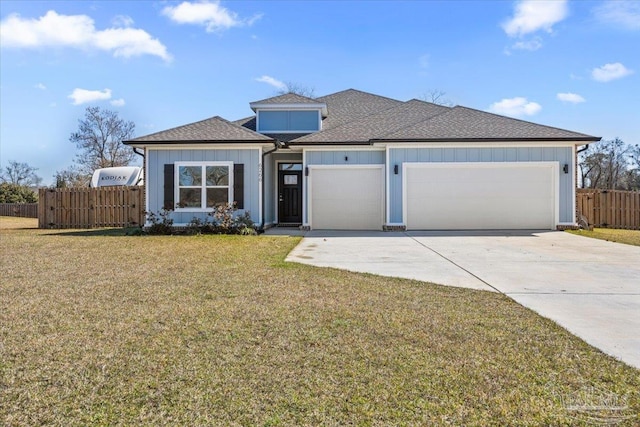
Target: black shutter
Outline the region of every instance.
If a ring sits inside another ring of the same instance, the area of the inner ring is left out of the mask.
[[[237,209],[244,209],[244,164],[234,164],[234,171],[233,169],[234,177],[234,200]]]
[[[174,164],[164,164],[164,202],[163,207],[167,210],[171,210],[175,209],[174,192]]]

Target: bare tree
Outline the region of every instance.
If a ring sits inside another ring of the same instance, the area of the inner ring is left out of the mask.
[[[42,178],[35,173],[38,169],[31,166],[26,163],[14,161],[8,161],[8,165],[0,173],[0,180],[3,182],[12,184],[23,187],[35,187],[41,184]]]
[[[120,119],[115,111],[102,110],[98,107],[87,107],[84,119],[79,120],[79,130],[71,134],[70,141],[74,143],[80,151],[75,158],[81,173],[90,174],[96,169],[108,167],[127,166],[135,160],[135,153],[131,148],[122,144],[123,140],[131,139],[134,135],[135,126],[133,122]]]
[[[625,189],[624,178],[629,167],[629,160],[630,148],[621,139],[615,138],[614,140],[606,141],[591,145],[588,150],[580,153],[579,162],[583,188],[620,189]]]
[[[284,95],[282,94],[292,93],[310,98],[315,98],[315,89],[312,87],[306,86],[293,82],[285,82],[286,88],[282,89],[277,92],[278,95]]]
[[[452,101],[446,97],[446,92],[436,89],[432,89],[427,92],[420,97],[421,100],[439,105],[450,107],[454,105]]]
[[[81,188],[88,187],[91,179],[91,175],[83,173],[75,166],[68,167],[70,168],[57,171],[54,175],[54,181],[53,188]]]

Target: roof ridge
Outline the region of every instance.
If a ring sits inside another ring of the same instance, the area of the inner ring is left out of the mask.
[[[420,123],[425,123],[435,118],[445,114],[451,113],[454,107],[450,107],[417,99],[414,98],[406,102],[414,101],[418,101],[423,103],[432,105],[437,107],[447,109],[444,111],[442,111],[432,116],[411,123],[406,126],[406,128],[412,127]],[[396,133],[398,129],[393,130],[385,133],[380,136],[384,137]]]
[[[384,117],[384,115],[396,110],[406,109],[408,105],[414,101],[427,105],[431,108],[435,107],[449,109],[452,107],[448,107],[415,99],[407,101],[398,101],[400,104],[365,115],[355,120],[346,122],[332,128],[309,134],[291,141],[292,142],[304,142],[308,139],[312,139],[317,135],[324,133],[329,134],[332,132],[343,130],[349,127],[372,118],[372,117],[379,116]],[[395,127],[391,130],[380,135],[385,136],[395,132],[404,127],[410,127],[416,124],[430,119],[431,117],[425,118],[421,117],[414,121],[410,121],[406,123],[399,124],[400,127]],[[436,115],[439,115],[449,111],[444,111]]]
[[[400,102],[404,102],[397,99],[393,98],[364,91],[352,88],[347,89],[336,92],[324,95],[315,99],[317,100],[342,93],[349,92],[355,92],[368,95],[373,96],[380,98],[384,98],[390,100]]]

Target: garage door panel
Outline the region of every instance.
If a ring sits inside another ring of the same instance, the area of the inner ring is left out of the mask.
[[[556,195],[557,191],[555,177],[557,169],[548,164],[521,164],[495,164],[417,165],[407,165],[405,173],[406,223],[408,229],[549,229],[555,226]]]
[[[383,205],[384,185],[382,168],[378,167],[365,168],[315,168],[311,169],[310,192],[310,221],[312,229],[381,229],[383,221]]]

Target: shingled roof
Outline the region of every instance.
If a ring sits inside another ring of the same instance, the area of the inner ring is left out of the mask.
[[[264,135],[256,132],[256,120],[255,115],[231,122],[217,116],[212,118],[134,139],[125,143],[131,145],[138,143],[265,142],[276,140],[290,145],[343,144],[370,144],[374,142],[449,141],[570,141],[588,142],[601,140],[593,136],[498,115],[460,106],[448,107],[413,99],[405,102],[352,89],[342,91],[314,99],[290,93],[254,102],[250,105],[311,104],[326,106],[329,114],[322,122],[322,130],[311,134],[286,133]]]
[[[400,105],[403,102],[397,100],[353,89],[349,89],[318,98],[317,101],[326,103],[330,113],[327,118],[322,121],[322,131],[331,129],[342,124],[356,120]]]
[[[128,145],[136,145],[136,143],[180,143],[184,142],[195,143],[220,142],[265,142],[272,141],[275,139],[230,122],[218,116],[215,116],[204,120],[162,131],[133,139],[128,141],[123,142]]]
[[[258,101],[254,101],[250,104],[306,104],[304,103],[315,104],[320,102],[312,98],[307,97],[293,93],[288,93],[265,99]]]
[[[295,144],[343,142],[367,143],[371,140],[386,134],[409,127],[424,120],[449,111],[450,108],[414,99],[403,103],[398,103],[395,107],[378,112],[328,129],[324,129],[320,132],[310,134],[295,140]]]
[[[379,140],[411,140],[416,141],[429,140],[571,140],[592,141],[599,140],[599,138],[584,134],[498,115],[461,106],[456,106],[445,113],[425,119],[420,122],[410,126],[372,138]]]

